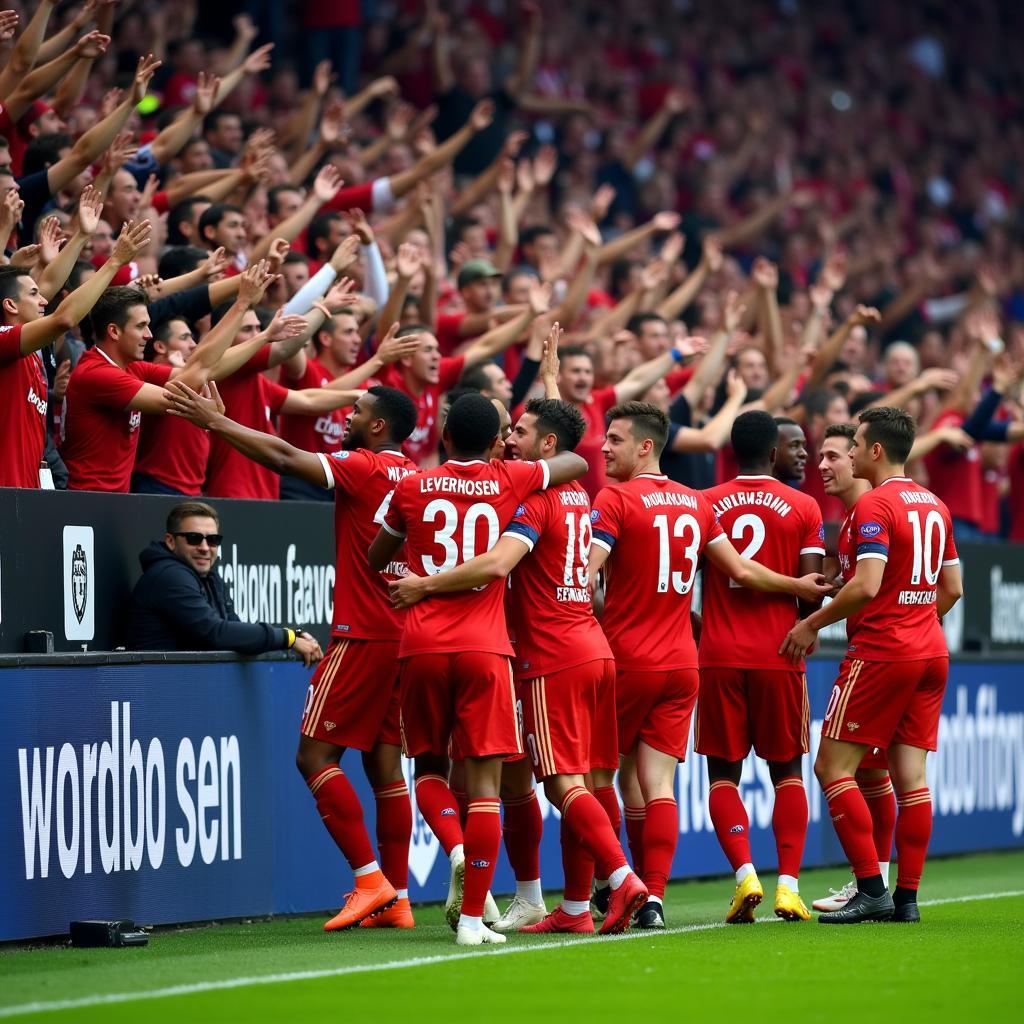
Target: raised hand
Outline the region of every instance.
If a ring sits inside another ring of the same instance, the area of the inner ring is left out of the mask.
[[[510,196],[514,190],[515,181],[516,167],[514,161],[510,158],[502,158],[497,181],[497,191],[504,196]]]
[[[270,271],[275,274],[279,272],[286,256],[290,250],[290,242],[284,238],[277,238],[271,244],[266,258]]]
[[[994,312],[988,309],[979,309],[970,314],[965,320],[965,329],[969,337],[977,343],[985,343],[993,339],[1001,337],[1001,331],[999,318]]]
[[[154,174],[150,174],[141,193],[138,210],[142,211],[152,208],[153,198],[158,190],[159,184],[158,177]]]
[[[75,45],[75,53],[81,59],[93,60],[105,53],[111,41],[110,36],[94,30],[81,37]]]
[[[566,222],[571,229],[582,236],[586,244],[597,249],[603,243],[600,231],[593,219],[587,212],[579,208],[569,208],[565,216]]]
[[[615,188],[609,184],[601,184],[595,192],[591,200],[590,212],[595,222],[600,223],[604,220],[617,194]]]
[[[339,171],[333,165],[327,164],[319,171],[314,181],[313,190],[321,205],[329,202],[334,199],[343,184],[343,180]]]
[[[248,55],[243,62],[242,66],[245,73],[253,75],[261,73],[268,70],[271,66],[271,53],[274,48],[274,43],[268,43],[258,48]]]
[[[205,397],[192,390],[188,385],[179,380],[173,379],[167,383],[164,392],[165,401],[169,402],[168,413],[183,418],[203,429],[208,429],[222,413],[224,407],[212,396],[217,394],[215,385],[210,385],[211,397]]]
[[[396,270],[400,278],[411,279],[420,268],[421,264],[420,253],[417,247],[408,243],[402,243],[399,247],[395,261]]]
[[[859,304],[850,316],[849,320],[853,326],[867,326],[880,323],[881,319],[881,314],[879,310],[873,307],[869,307]]]
[[[350,231],[357,236],[359,241],[362,246],[369,246],[373,244],[375,237],[373,229],[367,220],[365,212],[360,208],[354,208],[348,212],[348,222]]]
[[[542,355],[539,370],[539,375],[543,381],[556,381],[560,371],[560,361],[558,352],[563,332],[557,321],[552,324],[550,331],[544,341]]]
[[[643,291],[650,291],[660,286],[667,279],[668,273],[668,266],[661,260],[657,258],[648,263],[642,270],[640,274],[640,284]]]
[[[357,293],[355,281],[347,277],[343,277],[333,285],[324,298],[324,302],[331,311],[335,312],[350,305]]]
[[[737,369],[731,367],[726,374],[726,394],[729,399],[737,398],[741,404],[744,401],[748,392],[747,386]]]
[[[385,120],[385,130],[389,138],[396,143],[404,141],[408,136],[409,129],[415,114],[415,109],[411,104],[404,102],[399,102],[391,110]]]
[[[51,216],[44,219],[38,230],[39,256],[40,261],[44,266],[53,262],[59,254],[61,241],[65,238],[60,221],[57,217]]]
[[[554,146],[546,145],[539,148],[533,160],[533,169],[535,181],[537,188],[546,188],[552,180],[557,170],[558,164],[558,153]]]
[[[397,80],[392,76],[388,75],[377,79],[372,82],[368,88],[371,95],[375,98],[381,98],[394,95],[398,95],[400,91]]]
[[[115,87],[107,91],[102,98],[100,105],[99,111],[100,119],[106,119],[120,103],[123,90]]]
[[[238,294],[238,301],[248,308],[258,305],[265,292],[276,276],[270,269],[268,261],[264,259],[249,266],[242,274]]]
[[[674,349],[685,359],[691,358],[697,355],[707,352],[709,345],[708,341],[704,337],[698,336],[685,336],[677,340],[674,344]]]
[[[291,338],[303,333],[309,326],[305,317],[298,315],[284,315],[283,310],[278,308],[265,332],[268,342],[274,342]]]
[[[933,389],[944,391],[949,391],[956,387],[960,377],[955,371],[939,367],[933,367],[923,371],[918,377],[918,386],[921,392]]]
[[[335,271],[339,275],[343,273],[358,260],[360,241],[358,234],[352,234],[345,237],[332,254],[330,262]]]
[[[339,99],[326,104],[322,113],[319,132],[321,142],[329,149],[334,148],[347,140],[350,129],[345,120],[345,103]]]
[[[17,29],[19,17],[18,13],[12,10],[0,11],[0,43],[5,43],[13,39]]]
[[[12,254],[9,260],[9,265],[17,267],[34,267],[40,254],[41,248],[39,244],[29,244],[18,249]]]
[[[516,180],[519,191],[525,194],[530,194],[536,189],[536,180],[534,170],[530,161],[524,158],[518,162],[516,170]]]
[[[823,313],[828,311],[834,296],[833,290],[820,281],[811,286],[808,293],[812,306],[815,310]]]
[[[55,376],[52,390],[54,400],[59,402],[63,400],[71,374],[71,360],[65,359],[60,364],[57,369]]]
[[[502,148],[502,153],[505,157],[515,159],[519,154],[522,147],[529,138],[529,133],[522,131],[512,131],[506,138]]]
[[[652,223],[655,230],[668,232],[675,231],[679,226],[681,219],[680,215],[673,211],[662,211],[655,214],[652,219]]]
[[[404,358],[408,358],[416,354],[420,346],[423,335],[419,333],[408,335],[401,338],[395,337],[400,325],[396,321],[391,326],[377,348],[377,357],[386,365],[394,363]]]
[[[664,101],[664,106],[668,111],[674,115],[683,113],[691,103],[686,92],[677,88],[672,88],[666,93]]]
[[[336,76],[333,72],[333,67],[330,60],[323,60],[317,64],[314,70],[312,81],[313,90],[319,98],[323,98],[331,87],[332,83],[336,80]]]
[[[223,247],[219,247],[208,255],[201,265],[204,275],[207,280],[213,280],[219,277],[227,268],[230,262],[230,258]]]
[[[193,102],[193,109],[197,115],[204,117],[211,112],[214,107],[221,80],[218,76],[200,71],[197,79],[196,92]]]
[[[751,275],[754,282],[759,288],[766,290],[775,290],[778,286],[779,275],[777,266],[771,261],[764,257],[758,257],[753,266]]]
[[[846,281],[848,265],[848,258],[845,252],[840,251],[832,254],[826,261],[819,276],[819,282],[829,289],[834,293],[841,291]]]
[[[133,104],[138,104],[146,94],[151,80],[156,71],[161,67],[162,61],[156,59],[151,53],[139,58],[132,84],[131,93]]]
[[[16,190],[10,189],[4,196],[0,206],[0,244],[4,244],[14,228],[20,221],[25,204]]]
[[[548,283],[543,283],[535,279],[530,282],[528,293],[528,300],[531,311],[535,317],[542,315],[550,309],[552,293],[552,286]]]
[[[150,221],[144,219],[137,223],[129,221],[124,224],[115,244],[110,258],[113,263],[123,266],[135,260],[139,253],[150,243],[152,236],[152,225]]]
[[[680,231],[675,231],[667,236],[662,246],[660,254],[660,258],[665,261],[667,265],[672,266],[678,261],[683,251],[685,244],[685,237]]]
[[[723,312],[723,329],[731,334],[738,329],[746,311],[746,307],[737,291],[731,290],[726,296]]]
[[[702,245],[702,258],[709,272],[713,274],[718,272],[722,268],[724,261],[724,255],[722,246],[718,237],[714,234],[710,234],[704,238]]]
[[[474,132],[481,132],[490,126],[493,122],[495,110],[495,106],[493,101],[489,99],[485,99],[478,102],[472,111],[469,117],[468,123]]]
[[[252,19],[247,13],[242,13],[235,16],[232,20],[232,24],[237,38],[247,46],[251,44],[258,35],[259,31]]]

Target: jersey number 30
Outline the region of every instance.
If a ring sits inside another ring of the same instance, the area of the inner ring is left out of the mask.
[[[466,509],[461,526],[461,544],[456,542],[455,535],[460,526],[458,510],[451,501],[444,499],[433,499],[426,507],[423,513],[423,522],[433,524],[441,520],[440,526],[434,532],[434,543],[444,550],[445,557],[443,562],[438,562],[425,553],[422,558],[423,568],[429,576],[454,568],[459,563],[460,553],[462,561],[469,561],[476,556],[476,535],[478,523],[482,520],[487,528],[487,540],[482,552],[490,551],[497,542],[500,530],[497,513],[491,505],[483,502],[475,503]]]

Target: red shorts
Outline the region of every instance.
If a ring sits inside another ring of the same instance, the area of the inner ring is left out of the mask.
[[[681,760],[685,759],[692,715],[698,692],[698,673],[695,668],[657,671],[619,671],[616,682],[616,702],[620,754],[631,754],[640,739],[652,747]]]
[[[592,768],[595,748],[602,753],[608,749],[608,736],[600,737],[602,723],[598,705],[600,688],[610,678],[614,687],[614,660],[606,659],[587,663],[549,675],[516,681],[522,712],[522,726],[526,749],[536,778],[540,780],[555,775],[584,775]]]
[[[391,641],[333,638],[309,685],[300,730],[303,735],[341,747],[368,752],[379,742],[397,745],[401,742],[399,724],[399,697],[397,664],[398,640]]]
[[[927,750],[936,750],[941,707],[948,674],[948,657],[912,661],[870,662],[848,658],[844,659],[829,701],[822,729],[822,737],[886,749],[893,744],[903,744]]]
[[[809,750],[809,707],[805,674],[799,671],[709,667],[700,669],[700,685],[695,728],[695,751],[730,762],[741,762],[753,747],[758,757],[767,761],[782,762],[794,760]]]
[[[887,752],[883,749],[871,748],[865,754],[857,770],[883,770],[888,771],[888,765]]]
[[[403,659],[400,664],[402,742],[407,757],[428,753],[446,757],[451,749],[453,758],[502,756],[523,753],[516,715],[516,701],[510,661],[506,656],[480,652],[462,652],[450,654],[419,654]]]

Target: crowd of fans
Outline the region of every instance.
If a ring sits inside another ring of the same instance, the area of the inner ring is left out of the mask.
[[[173,415],[162,387],[173,376],[199,387],[216,379],[228,416],[312,450],[336,451],[353,397],[369,380],[399,386],[416,400],[420,419],[407,450],[422,466],[436,464],[444,395],[464,386],[516,408],[534,392],[542,344],[554,321],[562,327],[560,392],[587,416],[588,490],[602,486],[604,412],[617,402],[643,396],[669,410],[674,429],[663,467],[677,481],[702,488],[734,474],[728,431],[739,410],[759,406],[801,425],[806,441],[793,455],[793,484],[817,497],[829,522],[842,513],[823,492],[816,456],[825,428],[874,403],[905,406],[920,425],[912,473],[949,504],[960,540],[1024,536],[1024,301],[1023,9],[1010,3],[884,5],[849,2],[643,0],[627,5],[518,1],[433,3],[305,0],[293,25],[277,3],[250,4],[222,33],[197,4],[98,0],[68,5],[45,1],[0,11],[0,286],[0,484],[223,497],[319,499],[317,489],[287,484]]]

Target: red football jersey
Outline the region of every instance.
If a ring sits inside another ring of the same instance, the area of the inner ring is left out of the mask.
[[[1011,447],[1008,459],[1008,472],[1010,483],[1010,500],[1009,504],[1011,519],[1009,539],[1015,542],[1024,542],[1024,442],[1019,442]]]
[[[346,421],[351,411],[349,407],[311,416],[282,414],[279,418],[278,431],[280,436],[295,447],[305,451],[332,454],[341,450]],[[324,387],[333,380],[332,376],[317,360],[307,357],[305,373],[298,379],[289,378],[283,370],[279,379],[280,385],[290,390],[316,389]],[[371,386],[368,381],[363,387]]]
[[[417,407],[417,426],[404,445],[405,453],[418,464],[437,454],[440,432],[438,420],[441,396],[457,384],[462,374],[465,363],[464,357],[441,358],[438,384],[428,385],[419,395],[411,391],[401,373],[394,364],[385,368],[381,374],[381,383],[401,390],[411,398]]]
[[[707,545],[727,540],[706,497],[701,493],[669,480],[664,474],[642,474],[626,482],[609,485],[596,498],[592,515],[593,541],[610,552],[603,627],[620,671],[646,671],[697,668],[697,655],[690,621],[691,593],[701,554]]]
[[[45,448],[47,400],[47,385],[41,356],[37,351],[23,357],[20,344],[22,325],[8,326],[0,326],[0,448],[5,456],[0,465],[0,486],[39,488],[39,471]]]
[[[210,450],[210,433],[177,416],[169,415],[143,415],[134,468],[134,472],[143,473],[184,495],[199,496],[202,492]]]
[[[858,614],[847,619],[848,653],[866,661],[905,661],[947,656],[948,650],[936,609],[937,583],[942,567],[959,564],[949,509],[935,495],[908,478],[891,478],[861,497],[852,511],[845,541],[841,534],[840,544],[848,561],[855,544],[857,562],[868,557],[886,561],[880,592]]]
[[[738,476],[734,481],[702,491],[711,504],[717,520],[740,554],[786,576],[798,576],[800,554],[825,554],[822,515],[816,500],[770,476]],[[797,600],[790,595],[761,592],[739,586],[711,562],[705,562],[703,581],[703,620],[699,650],[699,666],[759,669],[792,670],[794,664],[777,652],[781,643],[799,617]]]
[[[929,483],[935,494],[948,506],[950,514],[981,528],[984,521],[983,469],[981,459],[980,446],[976,444],[964,452],[943,443],[924,457]],[[932,429],[951,426],[961,427],[965,418],[955,411],[949,410],[939,415],[933,423]]]
[[[369,569],[367,552],[383,521],[383,515],[399,482],[418,469],[403,453],[395,451],[374,452],[362,449],[354,451],[339,451],[329,456],[319,453],[330,485],[337,490],[335,507],[336,566],[332,636],[371,640],[398,640],[401,633],[404,614],[392,607],[388,593],[388,581],[406,573],[405,562],[396,561],[380,574]]]
[[[146,382],[161,386],[167,383],[173,371],[171,366],[135,361],[122,368],[98,347],[83,354],[69,380],[64,402],[61,429],[60,453],[69,473],[68,489],[119,492],[128,492],[138,442],[142,416],[141,411],[128,409],[128,405]]]
[[[549,476],[546,462],[452,461],[403,480],[397,486],[382,524],[390,534],[407,539],[406,556],[409,571],[417,575],[432,575],[454,567],[493,548],[501,532],[528,494],[546,487]],[[432,596],[408,609],[400,647],[400,657],[423,653],[481,652],[512,656],[503,608],[504,584],[496,580],[480,590]]]
[[[587,425],[586,432],[574,451],[588,462],[589,469],[580,482],[592,500],[607,483],[604,457],[601,450],[606,432],[605,414],[615,405],[615,390],[613,386],[593,391],[586,402],[577,406],[583,415]]]
[[[225,405],[226,415],[242,425],[270,434],[276,434],[272,419],[280,410],[288,395],[288,390],[262,377],[262,372],[268,368],[270,348],[265,346],[234,374],[219,382],[218,389]],[[211,439],[205,491],[210,496],[217,497],[271,500],[280,497],[280,479],[274,471],[255,463],[214,434]]]
[[[502,535],[514,537],[528,546],[532,554],[520,562],[512,575],[506,605],[515,653],[516,676],[527,679],[557,672],[596,660],[612,658],[610,647],[593,613],[587,569],[592,536],[590,499],[583,487],[575,481],[529,496],[518,509]]]

